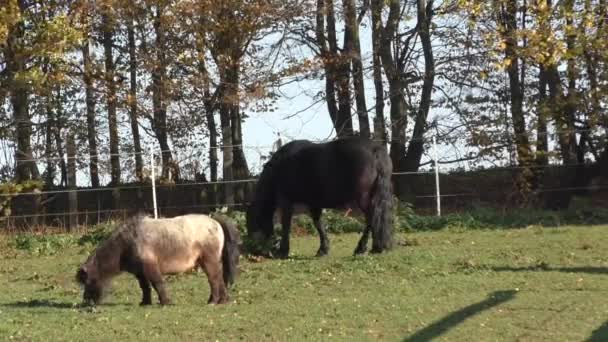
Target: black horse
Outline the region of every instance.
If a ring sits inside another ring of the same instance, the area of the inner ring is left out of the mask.
[[[247,224],[248,236],[253,243],[270,242],[274,234],[273,220],[276,209],[280,211],[282,231],[278,255],[286,258],[289,253],[289,240],[292,216],[296,213],[294,208],[303,207],[307,209],[319,234],[320,244],[317,256],[326,255],[329,251],[329,241],[321,220],[321,215],[324,208],[342,209],[349,208],[359,209],[365,216],[366,224],[354,254],[366,253],[370,230],[372,235],[372,253],[379,253],[392,248],[393,241],[392,230],[392,164],[385,147],[381,144],[368,139],[357,137],[350,137],[323,143],[316,143],[306,140],[297,140],[289,142],[276,151],[264,166],[257,183],[253,200],[247,211]]]

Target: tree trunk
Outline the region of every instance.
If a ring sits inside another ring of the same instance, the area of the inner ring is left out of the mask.
[[[334,123],[335,130],[338,137],[352,136],[354,131],[352,122],[351,111],[350,86],[350,66],[349,59],[339,55],[337,41],[334,5],[333,0],[327,0],[326,7],[326,12],[329,49],[330,63],[334,63],[332,75],[334,84],[337,89],[337,94],[338,106]],[[347,30],[343,41],[347,42],[351,39]]]
[[[238,63],[231,63],[228,72],[229,91],[230,107],[231,130],[233,150],[233,175],[235,180],[241,180],[249,178],[249,172],[246,160],[242,146],[242,119],[239,108],[239,100],[238,87],[240,82],[239,77],[240,68]],[[239,202],[244,202],[248,196],[246,184],[242,183],[238,183],[235,187],[235,201]],[[233,56],[232,61],[237,60],[237,58]]]
[[[576,85],[578,74],[575,57],[577,55],[576,48],[576,34],[573,28],[566,36],[566,42],[568,54],[567,63],[568,93],[565,99],[564,113],[564,117],[566,121],[567,132],[565,132],[568,141],[567,146],[568,162],[578,164],[585,162],[578,159],[575,121],[576,112],[578,105],[578,99]],[[567,0],[563,3],[566,8],[566,27],[574,27],[572,15],[574,15],[574,0]]]
[[[548,166],[548,133],[547,129],[548,119],[550,115],[550,109],[547,96],[548,86],[548,73],[545,63],[540,63],[539,68],[539,74],[538,78],[539,82],[539,100],[537,108],[537,134],[536,155],[535,157],[537,166],[541,166],[536,171],[537,183],[542,183],[544,171],[544,166]],[[545,13],[539,11],[535,14],[539,19],[538,30],[542,32],[549,32],[550,28],[550,22],[547,14],[552,12],[550,11]],[[550,3],[546,5],[550,7]]]
[[[325,75],[325,90],[326,102],[330,118],[335,129],[338,113],[338,109],[336,100],[335,85],[335,66],[334,57],[331,56],[327,46],[327,43],[325,29],[325,23],[326,5],[324,0],[317,0],[316,17],[316,34],[317,44],[320,50],[320,56],[324,63]]]
[[[118,130],[116,108],[117,110],[117,96],[116,91],[114,62],[113,55],[113,25],[107,13],[102,16],[103,26],[103,43],[105,58],[105,77],[107,93],[106,96],[108,116],[111,170],[111,184],[114,186],[120,184],[120,166],[119,149]],[[117,205],[117,198],[115,198],[115,205]]]
[[[523,109],[523,84],[521,83],[519,71],[520,67],[517,49],[517,0],[509,0],[506,4],[503,12],[505,28],[503,35],[506,43],[505,54],[505,58],[511,61],[507,68],[507,72],[509,79],[510,108],[514,131],[519,165],[524,166],[528,166],[531,161],[531,152],[529,140],[527,134],[526,124]]]
[[[48,188],[52,188],[54,184],[54,180],[56,171],[56,165],[54,156],[53,145],[54,116],[54,115],[50,96],[47,96],[45,100],[46,112],[47,118],[45,126],[45,155],[47,160],[46,175],[45,183]]]
[[[373,74],[375,90],[375,106],[374,129],[374,139],[387,142],[386,124],[384,114],[384,95],[382,75],[382,66],[380,58],[380,46],[382,37],[382,23],[381,18],[382,0],[371,0],[372,31],[373,57]]]
[[[177,166],[174,164],[171,151],[168,142],[168,134],[166,104],[164,87],[165,75],[165,67],[166,63],[164,50],[165,46],[164,32],[163,30],[161,16],[162,9],[157,6],[154,21],[154,27],[156,38],[156,61],[152,72],[153,94],[153,109],[154,115],[152,127],[159,142],[161,150],[162,162],[163,166],[162,177],[170,181],[178,178],[178,173]]]
[[[421,159],[424,149],[424,143],[423,138],[427,128],[427,119],[430,108],[435,72],[435,66],[431,42],[430,27],[432,21],[433,9],[433,1],[417,0],[417,6],[418,30],[424,54],[425,70],[420,102],[416,116],[413,134],[405,157],[403,170],[408,171],[418,171]]]
[[[407,126],[407,105],[404,92],[405,83],[401,75],[400,68],[397,61],[393,57],[392,47],[400,18],[401,10],[399,0],[390,0],[389,5],[389,12],[386,25],[382,30],[380,47],[379,52],[383,68],[384,68],[389,85],[391,131],[390,156],[396,172],[402,171],[403,165],[402,161],[406,154],[405,143],[405,133]],[[408,193],[408,185],[407,178],[400,175],[394,177],[396,188],[395,192],[399,198],[403,200]],[[382,9],[382,1],[372,1],[372,10],[381,13]]]
[[[598,125],[602,126],[608,136],[608,115],[602,115],[601,102],[602,89],[598,81],[599,55],[598,50],[588,40],[584,47],[583,53],[585,58],[585,64],[589,85],[589,90],[591,101],[590,107],[591,111],[589,120],[589,127],[595,127]],[[591,41],[600,41],[608,37],[605,32],[605,28],[608,24],[608,13],[605,2],[601,0],[597,6],[596,15],[596,22],[590,25],[596,24],[597,28],[596,34]],[[593,18],[592,14],[595,10],[589,1],[585,1],[585,7],[586,17]]]
[[[231,182],[234,180],[233,167],[233,160],[234,162],[231,122],[231,107],[230,92],[228,89],[230,85],[226,77],[227,75],[227,70],[225,69],[220,71],[220,86],[224,90],[221,95],[220,112],[220,120],[222,136],[223,168],[223,181],[227,183],[223,183],[224,193],[224,203],[230,205],[235,203],[234,188]]]
[[[210,90],[209,74],[206,67],[204,51],[199,51],[199,66],[200,76],[202,80],[202,84],[204,96],[204,103],[206,116],[207,126],[209,133],[209,156],[210,180],[212,183],[210,191],[205,191],[208,195],[209,202],[214,206],[217,202],[217,184],[215,184],[218,179],[218,136],[215,118],[216,104]]]
[[[210,146],[209,150],[210,168],[210,178],[212,182],[217,182],[218,176],[218,152],[217,154],[218,144],[217,140],[218,136],[215,120],[214,111],[210,111],[206,113],[207,120],[207,124],[209,132],[209,140]]]
[[[351,64],[356,105],[357,105],[357,113],[359,124],[359,135],[366,138],[370,138],[370,130],[369,121],[365,97],[365,93],[363,75],[363,68],[361,58],[359,32],[356,9],[354,0],[343,0],[346,30],[348,34],[348,40],[345,44],[345,52]]]
[[[506,43],[505,52],[505,59],[510,61],[506,69],[509,80],[509,90],[511,118],[513,125],[518,163],[522,167],[516,181],[518,192],[518,200],[525,205],[531,200],[530,193],[534,186],[534,175],[533,170],[529,168],[533,162],[533,158],[526,125],[525,116],[523,111],[524,89],[523,81],[520,77],[520,62],[518,50],[518,40],[517,35],[518,27],[517,22],[518,6],[518,0],[509,0],[503,6],[501,12],[504,28],[502,32],[502,37]]]
[[[568,124],[566,109],[566,95],[565,95],[562,87],[557,64],[552,64],[547,67],[547,72],[549,91],[549,105],[553,110],[553,117],[556,125],[556,129],[563,163],[567,165],[573,163],[576,159],[576,154],[575,149],[571,147],[571,140],[569,135],[571,130]],[[552,8],[552,0],[547,0],[547,6]]]
[[[84,76],[83,76],[85,87],[86,108],[87,124],[87,135],[89,147],[89,156],[90,162],[89,167],[91,182],[91,186],[97,189],[100,185],[98,167],[98,163],[97,132],[96,114],[95,111],[95,99],[93,81],[93,70],[92,70],[88,33],[82,48],[84,71]]]
[[[538,108],[537,131],[536,160],[536,164],[541,167],[548,165],[548,145],[547,122],[548,111],[547,102],[547,73],[544,66],[540,64],[539,69],[539,103]]]
[[[575,150],[570,147],[571,145],[569,134],[570,134],[570,128],[565,117],[565,106],[566,98],[562,89],[561,82],[556,65],[552,65],[547,68],[549,91],[549,100],[550,106],[553,110],[553,117],[556,123],[558,140],[560,148],[563,163],[567,165],[574,163],[576,159],[575,155],[569,152]]]
[[[134,27],[132,17],[127,20],[127,33],[128,39],[129,61],[130,85],[128,99],[130,121],[133,138],[135,158],[135,168],[136,176],[139,182],[143,182],[143,161],[138,122],[137,103],[137,66],[136,47]]]
[[[61,178],[59,186],[67,186],[67,168],[66,161],[64,158],[63,140],[61,136],[61,132],[63,128],[64,124],[62,122],[61,113],[58,112],[55,117],[54,124],[55,124],[54,131],[55,143],[57,151],[58,156],[60,159],[59,163],[61,172]]]
[[[71,231],[78,225],[78,205],[76,187],[76,146],[74,138],[74,133],[71,129],[67,135],[67,141],[66,141],[68,172],[67,187],[71,190],[68,195],[69,221],[68,226],[68,230]]]
[[[28,95],[30,91],[28,83],[16,76],[26,71],[26,58],[21,55],[22,45],[24,37],[24,31],[23,22],[19,22],[9,29],[7,36],[6,46],[4,50],[6,63],[4,72],[10,91],[10,99],[13,110],[13,117],[15,128],[15,134],[16,144],[15,153],[16,167],[15,178],[17,182],[21,182],[33,179],[39,179],[40,175],[36,164],[33,158],[31,143],[32,125],[29,113],[29,104]],[[23,1],[19,1],[20,9],[23,13],[25,5]]]

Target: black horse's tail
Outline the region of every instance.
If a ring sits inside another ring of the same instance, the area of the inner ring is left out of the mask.
[[[371,198],[371,215],[372,246],[371,253],[380,253],[393,247],[393,201],[391,177],[392,177],[392,162],[385,149],[381,147],[374,149],[375,162],[375,166],[378,173],[375,183]]]
[[[238,273],[238,266],[240,254],[240,234],[235,224],[228,219],[214,215],[213,218],[220,223],[224,234],[224,244],[222,252],[222,256],[223,278],[225,283],[228,287],[235,282],[236,277]]]

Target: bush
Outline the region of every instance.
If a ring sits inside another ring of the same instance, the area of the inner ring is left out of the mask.
[[[108,223],[99,224],[95,226],[80,237],[78,244],[82,246],[87,244],[96,245],[108,238],[115,228],[116,227],[114,222],[106,222]]]
[[[74,245],[76,240],[75,236],[68,234],[49,234],[43,235],[25,234],[21,234],[16,236],[12,244],[15,249],[24,250],[36,255],[52,255],[64,248]]]
[[[444,215],[440,217],[434,216],[425,216],[413,215],[409,217],[411,229],[418,231],[436,230],[449,228],[470,229],[502,229],[523,228],[534,225],[543,226],[578,225],[604,224],[608,223],[608,210],[599,208],[592,208],[562,211],[549,211],[543,210],[521,209],[503,213],[495,209],[487,208],[478,208],[465,213],[455,213]]]

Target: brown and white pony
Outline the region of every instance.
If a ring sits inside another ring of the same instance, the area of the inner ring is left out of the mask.
[[[182,273],[199,266],[203,269],[207,276],[211,292],[207,303],[214,304],[226,303],[229,299],[228,288],[235,281],[240,253],[239,249],[240,235],[234,223],[217,215],[211,216],[196,214],[189,214],[172,218],[155,219],[141,215],[128,220],[115,230],[108,239],[100,243],[96,249],[80,267],[76,275],[78,282],[84,286],[83,301],[88,304],[99,304],[112,278],[123,272],[132,273],[137,279],[142,292],[141,305],[151,305],[151,285],[155,289],[161,305],[171,304],[163,275]]]

